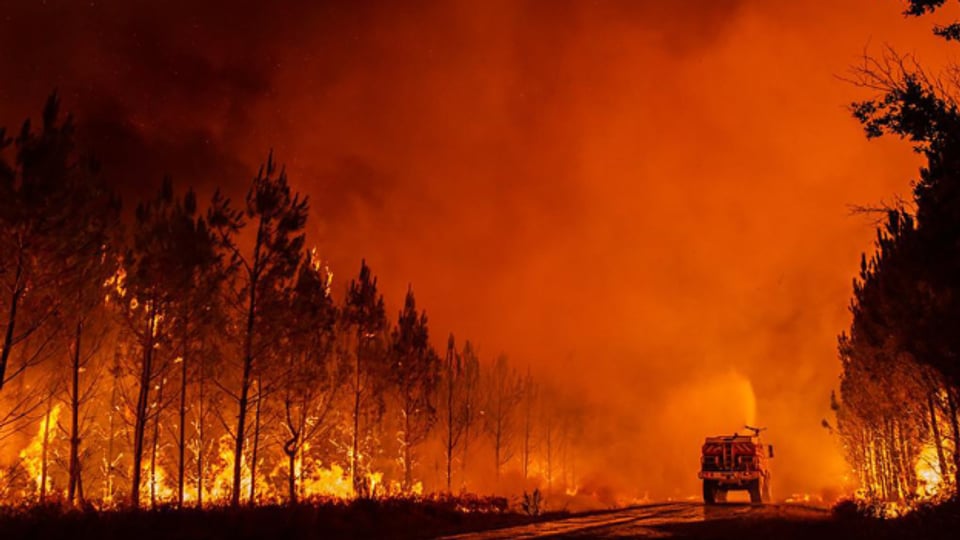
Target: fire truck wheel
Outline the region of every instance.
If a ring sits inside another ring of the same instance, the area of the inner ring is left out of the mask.
[[[760,484],[760,480],[755,480],[750,483],[748,488],[750,496],[751,504],[762,504],[761,489]]]
[[[706,505],[712,505],[716,503],[717,486],[715,482],[710,480],[703,480],[703,500]]]

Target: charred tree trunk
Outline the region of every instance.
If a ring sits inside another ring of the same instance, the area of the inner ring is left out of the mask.
[[[245,429],[253,363],[253,343],[258,305],[257,291],[260,284],[261,262],[261,252],[265,238],[264,223],[262,217],[258,224],[257,234],[254,246],[254,258],[252,266],[249,270],[249,284],[248,301],[243,353],[243,365],[236,434],[234,459],[233,482],[233,487],[231,495],[231,505],[235,507],[239,506],[240,499],[242,464],[245,436]]]
[[[80,439],[79,426],[80,396],[79,381],[81,350],[81,343],[83,327],[82,320],[78,320],[76,324],[73,348],[71,396],[71,422],[68,493],[68,500],[71,505],[75,503],[80,480],[80,466],[79,453]]]
[[[357,348],[355,362],[355,377],[354,396],[353,419],[353,429],[351,463],[351,476],[355,495],[360,496],[365,492],[361,485],[361,480],[358,468],[359,440],[360,407],[361,405],[361,363],[362,343],[363,335],[362,330],[358,328],[357,335]]]
[[[293,453],[287,452],[289,466],[288,489],[288,494],[290,503],[295,505],[298,502],[297,497],[296,472],[296,449]]]
[[[48,479],[48,456],[49,440],[50,422],[53,405],[53,395],[48,396],[48,401],[44,424],[44,429],[41,452],[41,472],[39,498],[40,505],[45,502]]]
[[[233,487],[231,495],[231,506],[239,506],[240,500],[241,478],[245,428],[249,395],[249,390],[252,367],[252,336],[255,322],[254,309],[256,300],[255,287],[251,287],[248,309],[244,347],[244,357],[236,435],[234,453]]]
[[[899,425],[897,431],[899,444],[898,451],[900,457],[902,485],[905,491],[904,496],[908,496],[916,492],[918,486],[915,469],[912,465],[916,457],[916,453],[903,426]]]
[[[104,489],[104,501],[113,502],[114,490],[113,482],[114,464],[113,460],[115,432],[115,420],[117,404],[117,395],[119,388],[118,380],[120,375],[119,358],[119,347],[115,352],[115,356],[114,365],[112,371],[112,385],[110,407],[108,414],[108,444],[105,467],[105,471],[106,475]]]
[[[6,369],[13,345],[17,318],[17,312],[20,300],[24,291],[23,287],[21,283],[23,276],[23,254],[21,252],[18,258],[14,281],[14,288],[10,299],[8,320],[4,336],[4,340],[2,350],[0,350],[0,391],[3,387],[5,382],[6,373]]]
[[[201,364],[198,376],[198,395],[199,393],[197,420],[197,508],[202,508],[203,504],[204,472],[204,462],[203,460],[204,448],[204,373],[203,367]]]
[[[291,504],[297,504],[297,486],[296,477],[297,473],[296,466],[296,459],[299,448],[299,430],[292,433],[291,438],[284,442],[284,452],[288,459],[288,499]]]
[[[948,396],[948,405],[951,427],[953,443],[954,485],[960,489],[960,421],[958,421],[958,414],[957,399],[954,390],[950,389],[947,394]]]
[[[258,374],[257,381],[257,389],[255,410],[254,427],[253,443],[250,467],[250,479],[249,504],[253,506],[256,502],[256,480],[258,453],[259,446],[262,397],[262,380]]]
[[[463,442],[463,446],[461,466],[461,491],[465,490],[467,485],[467,478],[468,464],[470,435],[469,430],[469,425],[464,427]]]
[[[148,317],[141,370],[139,381],[139,391],[135,414],[133,465],[131,485],[131,504],[135,509],[140,507],[140,489],[142,474],[142,464],[144,437],[146,427],[149,392],[152,376],[152,365],[156,320],[156,302],[151,305],[152,311]]]
[[[938,473],[941,478],[946,478],[946,472],[945,467],[946,463],[943,445],[943,441],[940,429],[938,417],[934,400],[934,393],[930,392],[927,399],[931,426],[931,431],[934,437],[934,441],[938,459]]]
[[[302,452],[304,432],[306,428],[307,404],[305,397],[300,404],[300,410],[295,422],[293,412],[293,398],[288,390],[284,403],[287,427],[291,437],[284,442],[283,450],[288,459],[288,501],[292,504],[297,504],[299,490],[297,464],[297,455],[300,454],[300,461],[302,469],[303,457]]]
[[[454,446],[454,412],[453,407],[454,403],[454,373],[451,359],[448,359],[448,370],[447,421],[447,430],[446,451],[445,455],[446,461],[446,485],[448,493],[452,493],[452,462]]]
[[[183,325],[183,332],[181,350],[180,396],[179,409],[178,450],[178,477],[177,504],[178,508],[182,508],[184,500],[185,453],[186,441],[185,437],[186,425],[186,400],[187,378],[188,346],[188,330],[186,318],[184,316]]]
[[[156,470],[156,461],[159,438],[159,433],[160,415],[162,406],[163,392],[165,380],[161,375],[161,379],[158,390],[156,411],[154,413],[153,431],[151,445],[150,468],[150,501],[152,509],[156,507],[156,489],[157,485]]]
[[[410,420],[410,416],[412,412],[412,406],[408,403],[404,408],[403,412],[404,428],[402,443],[402,452],[401,456],[403,461],[404,471],[402,490],[405,494],[410,492],[412,485],[412,470]]]

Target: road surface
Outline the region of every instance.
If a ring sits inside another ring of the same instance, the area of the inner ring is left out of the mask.
[[[673,526],[692,523],[706,523],[712,520],[732,521],[771,518],[784,518],[804,520],[827,518],[827,511],[802,506],[786,505],[753,506],[749,504],[726,504],[707,507],[701,504],[685,502],[671,502],[637,506],[619,510],[591,513],[552,521],[447,537],[448,540],[488,540],[544,538],[669,538],[675,535],[669,531]]]

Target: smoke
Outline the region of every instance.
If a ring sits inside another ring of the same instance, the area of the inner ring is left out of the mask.
[[[500,350],[591,403],[591,453],[584,467],[600,483],[643,497],[695,495],[699,446],[704,436],[732,432],[747,422],[768,426],[767,436],[777,447],[777,493],[783,495],[837,485],[844,470],[841,451],[820,426],[838,377],[834,337],[848,322],[846,307],[860,252],[870,247],[871,223],[849,216],[849,204],[872,203],[908,189],[917,160],[894,142],[867,143],[843,106],[863,93],[839,80],[869,41],[903,43],[935,61],[943,54],[928,37],[928,23],[902,21],[897,4],[867,1],[805,5],[754,1],[640,2],[291,2],[278,7],[261,3],[110,1],[92,3],[13,1],[0,17],[0,124],[14,127],[56,87],[79,120],[84,139],[128,201],[151,194],[164,173],[207,194],[217,184],[237,196],[271,147],[287,165],[293,184],[312,198],[310,241],[329,259],[341,291],[365,256],[379,276],[392,312],[411,282],[439,344],[450,330],[479,344],[488,362]]]

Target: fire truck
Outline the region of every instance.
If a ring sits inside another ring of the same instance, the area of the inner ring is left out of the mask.
[[[773,458],[773,445],[764,446],[760,439],[760,433],[765,428],[745,427],[751,433],[744,435],[736,433],[730,436],[707,437],[702,447],[701,460],[701,468],[698,477],[703,481],[703,501],[708,505],[725,502],[729,491],[744,490],[749,492],[751,503],[758,504],[770,501],[770,472],[767,459]]]

